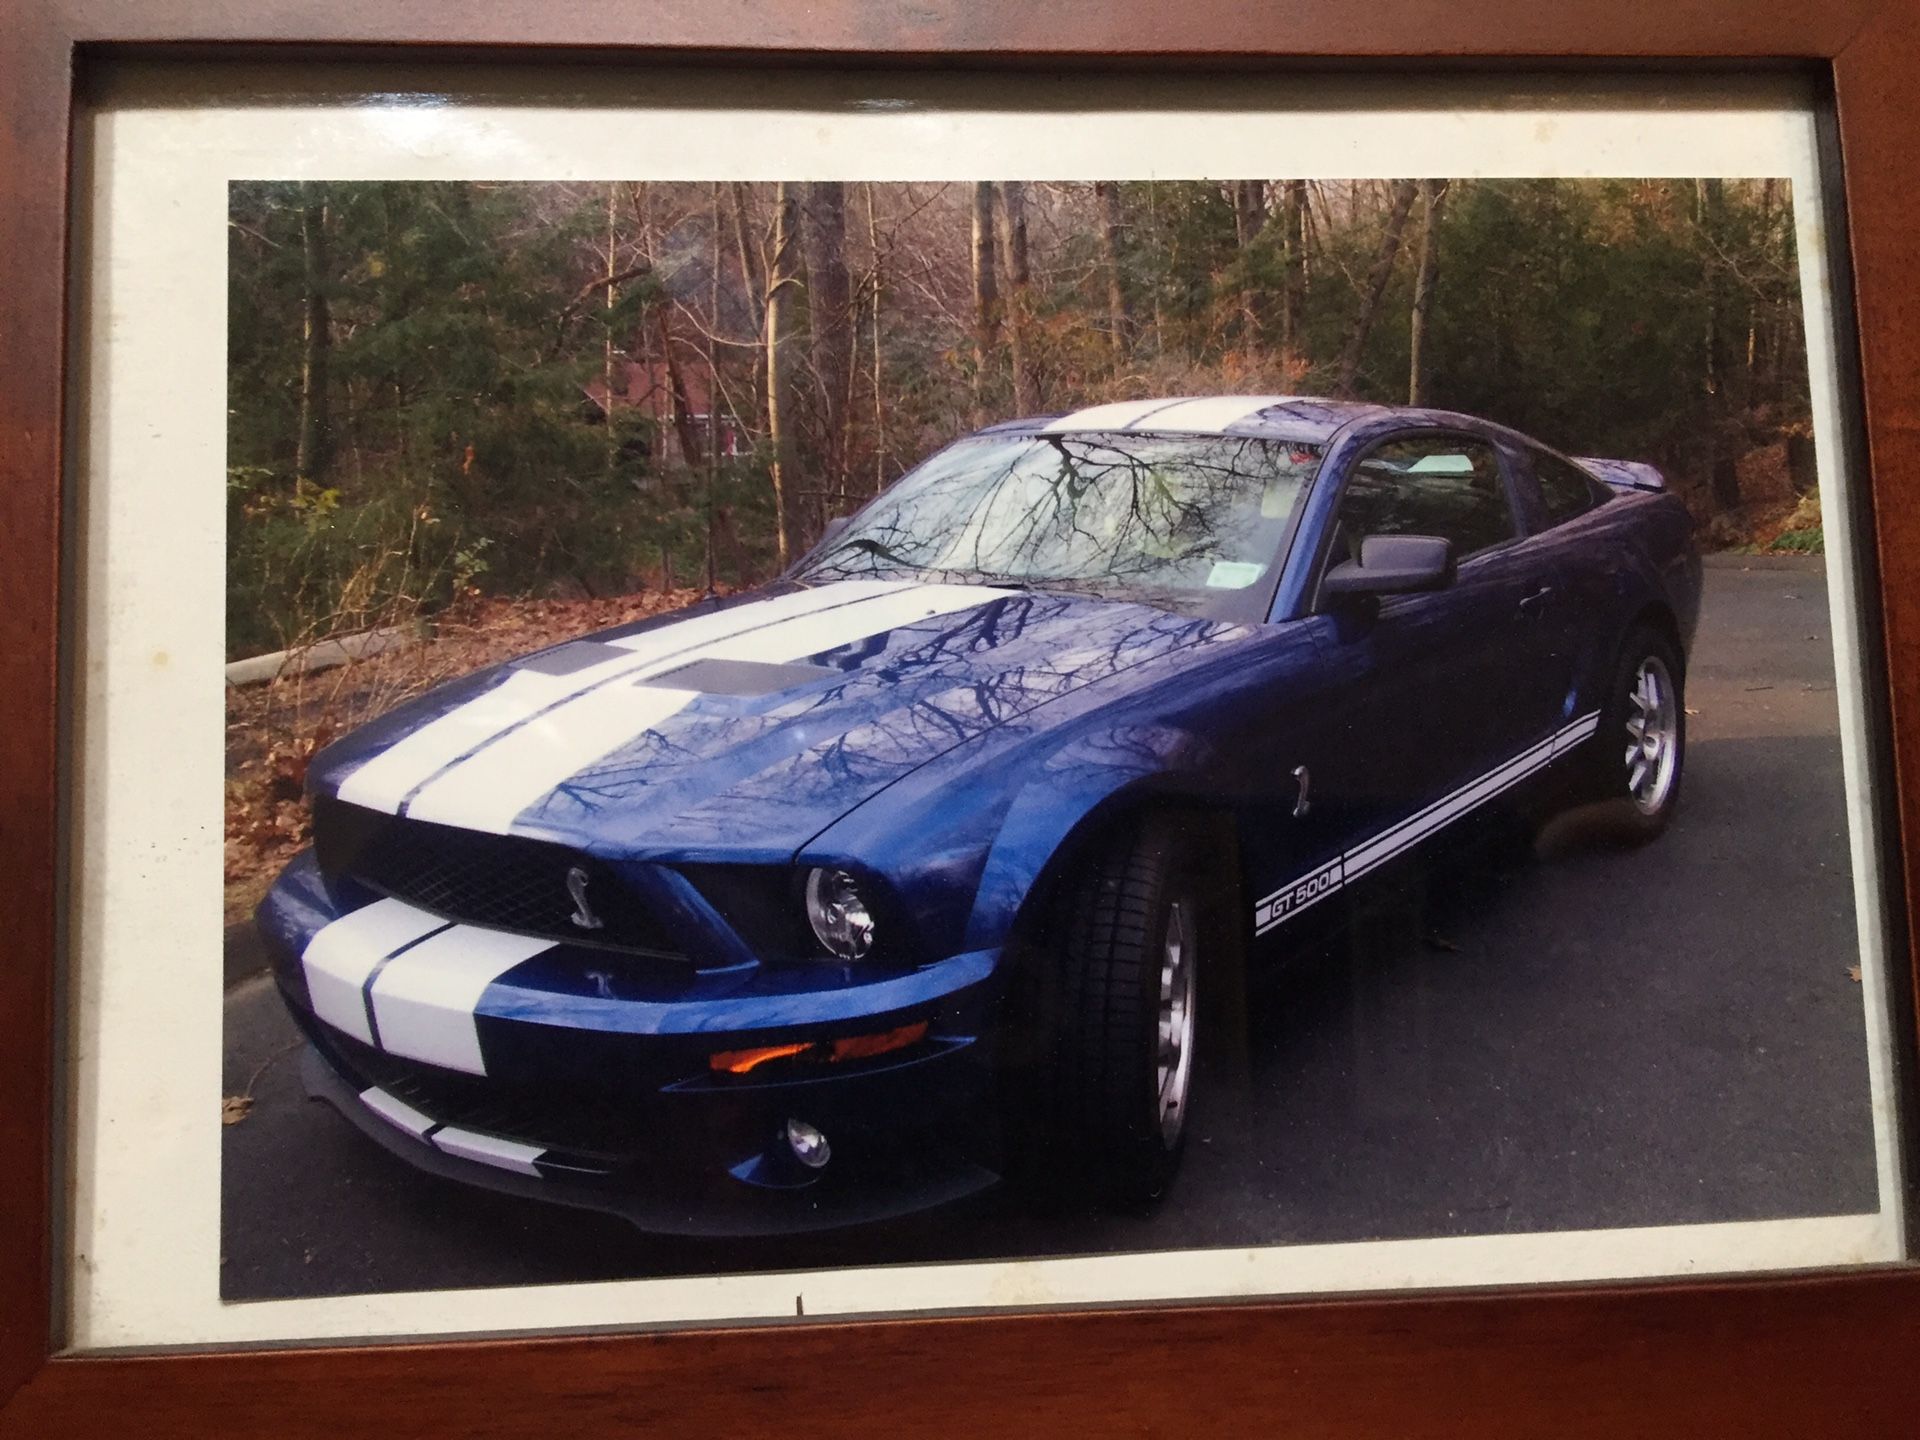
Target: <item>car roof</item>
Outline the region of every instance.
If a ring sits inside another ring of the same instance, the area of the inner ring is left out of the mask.
[[[1319,444],[1355,420],[1385,417],[1400,413],[1431,420],[1441,413],[1353,401],[1282,395],[1216,395],[1163,397],[1101,404],[1061,414],[1024,418],[986,427],[980,434],[1057,434],[1083,432],[1160,433],[1243,436]]]

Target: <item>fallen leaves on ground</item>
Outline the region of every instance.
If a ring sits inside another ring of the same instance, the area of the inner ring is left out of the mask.
[[[1856,965],[1848,968],[1848,975],[1851,981],[1856,983],[1860,983],[1862,979],[1862,970],[1860,966]]]
[[[221,1119],[223,1126],[230,1126],[239,1123],[247,1117],[254,1103],[250,1096],[243,1095],[223,1097],[221,1109]]]

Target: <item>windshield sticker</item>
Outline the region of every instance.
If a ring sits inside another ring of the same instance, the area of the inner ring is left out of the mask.
[[[1255,562],[1219,561],[1212,566],[1206,581],[1207,587],[1221,589],[1240,589],[1252,585],[1259,578],[1265,566]]]

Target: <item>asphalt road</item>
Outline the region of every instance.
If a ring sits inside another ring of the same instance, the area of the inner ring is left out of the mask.
[[[1252,994],[1249,1050],[1216,1069],[1196,1106],[1186,1164],[1173,1192],[1149,1215],[1034,1216],[999,1198],[875,1230],[781,1242],[652,1241],[611,1218],[495,1196],[416,1174],[301,1092],[292,1027],[264,977],[228,990],[224,1087],[254,1103],[223,1135],[223,1294],[242,1299],[934,1260],[1456,1235],[1823,1215],[1872,1210],[1875,1191],[1861,986],[1848,974],[1856,959],[1825,580],[1817,558],[1712,561],[1689,687],[1690,750],[1682,810],[1660,842],[1628,851],[1563,826],[1531,844],[1508,829],[1483,830],[1376,887],[1343,940]],[[242,936],[229,971],[251,966]]]

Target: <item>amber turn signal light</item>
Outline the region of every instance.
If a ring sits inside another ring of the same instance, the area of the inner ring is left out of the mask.
[[[928,1023],[922,1021],[879,1033],[838,1038],[826,1041],[802,1042],[712,1053],[709,1058],[709,1069],[717,1073],[746,1074],[767,1062],[789,1058],[803,1058],[809,1061],[829,1063],[868,1058],[911,1046],[926,1036]]]

